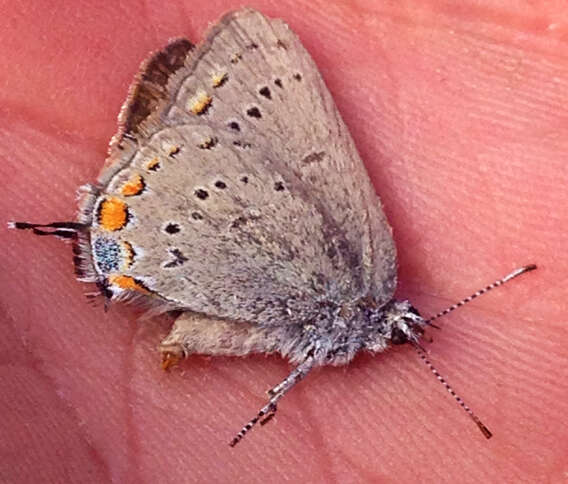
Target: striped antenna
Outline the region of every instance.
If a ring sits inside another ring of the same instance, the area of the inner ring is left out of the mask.
[[[467,297],[447,308],[425,321],[426,324],[430,324],[434,320],[444,316],[471,301],[495,288],[500,286],[522,274],[536,269],[538,267],[534,264],[530,264],[517,269],[506,276],[479,290],[473,294]]]
[[[457,402],[476,424],[485,437],[488,439],[492,437],[492,433],[481,421],[463,400],[453,389],[441,375],[428,359],[425,350],[416,343],[412,343],[422,361],[425,363],[438,380],[454,398]],[[426,323],[437,328],[437,326],[431,324],[432,321],[449,313],[495,288],[500,286],[509,281],[522,274],[536,269],[537,267],[534,263],[520,268],[512,272],[508,275],[496,281],[482,289],[456,303],[427,320]]]
[[[454,398],[463,409],[472,419],[486,438],[488,439],[492,437],[492,433],[490,431],[480,420],[463,400],[452,388],[440,374],[428,359],[423,351],[420,347],[415,345],[415,348],[419,356],[429,368],[439,381]]]

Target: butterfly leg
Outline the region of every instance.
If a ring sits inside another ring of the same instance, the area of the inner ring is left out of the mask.
[[[271,397],[279,393],[285,384],[286,382],[286,380],[284,380],[274,387],[268,390],[267,393],[269,397]]]
[[[231,447],[235,446],[258,421],[262,426],[269,421],[274,415],[277,409],[277,403],[293,386],[304,378],[314,366],[314,359],[310,356],[290,373],[288,377],[270,391],[278,392],[273,393],[268,403],[260,410],[256,416],[249,421],[233,439],[230,443]]]

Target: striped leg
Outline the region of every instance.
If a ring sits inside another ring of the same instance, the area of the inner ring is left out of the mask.
[[[282,388],[286,385],[287,380],[288,379],[284,380],[274,387],[268,390],[267,393],[269,397],[272,397],[276,395],[281,392]]]
[[[233,439],[229,445],[233,448],[256,423],[260,421],[261,425],[268,422],[277,410],[277,403],[292,387],[306,376],[312,368],[314,364],[313,358],[309,357],[291,372],[289,376],[279,384],[269,391],[271,396],[269,402],[260,410],[256,416],[249,421]]]

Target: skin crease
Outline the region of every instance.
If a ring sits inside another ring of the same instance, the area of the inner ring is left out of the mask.
[[[318,1],[253,2],[266,15],[283,18],[293,27],[316,60],[364,159],[393,227],[399,253],[399,296],[411,299],[424,316],[432,314],[523,264],[537,262],[540,268],[441,320],[429,348],[433,363],[495,434],[488,442],[407,345],[377,356],[359,356],[349,367],[318,369],[281,401],[277,417],[232,449],[226,444],[265,401],[265,391],[287,375],[290,367],[281,357],[213,358],[195,356],[167,374],[160,369],[156,346],[167,331],[168,321],[139,321],[134,307],[91,308],[82,293],[92,289],[73,280],[70,248],[59,241],[1,229],[0,314],[4,334],[0,340],[0,480],[4,482],[238,482],[456,482],[564,482],[567,477],[568,343],[565,290],[568,240],[566,153],[568,149],[568,16],[560,3],[447,2],[328,2]],[[111,9],[85,2],[37,2],[1,2],[0,62],[2,66],[0,172],[1,181],[0,220],[46,221],[74,219],[76,187],[97,177],[116,126],[115,118],[140,61],[172,37],[182,35],[198,41],[209,23],[238,4],[225,1],[146,3],[124,0]]]

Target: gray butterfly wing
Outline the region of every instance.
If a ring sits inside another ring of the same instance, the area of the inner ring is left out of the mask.
[[[371,293],[380,305],[389,300],[394,292],[396,261],[390,230],[361,160],[314,63],[295,36],[282,21],[268,20],[257,12],[247,9],[226,15],[208,34],[206,40],[192,52],[166,85],[169,98],[156,106],[156,114],[131,127],[133,142],[123,137],[121,150],[113,150],[111,167],[100,176],[104,189],[93,203],[92,246],[103,247],[94,255],[97,271],[120,289],[145,291],[163,298],[178,307],[214,316],[266,325],[306,322],[316,317],[323,305],[354,301]],[[111,275],[108,253],[116,254],[119,277]]]

